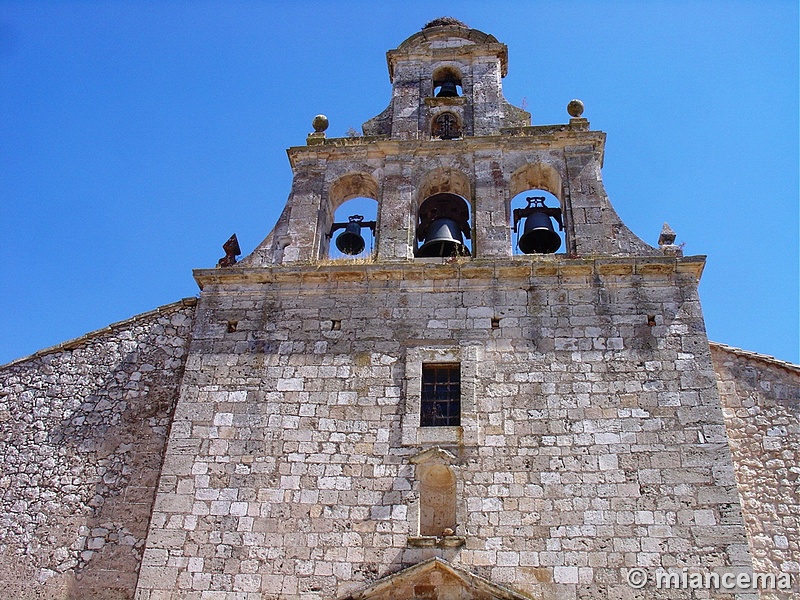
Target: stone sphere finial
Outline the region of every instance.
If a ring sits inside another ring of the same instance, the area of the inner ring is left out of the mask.
[[[329,120],[324,114],[320,114],[316,115],[312,121],[312,125],[315,131],[315,132],[319,133],[323,132],[327,129],[329,125]]]
[[[582,101],[577,99],[573,99],[568,103],[567,107],[567,111],[570,116],[574,118],[580,118],[584,111],[584,105]]]

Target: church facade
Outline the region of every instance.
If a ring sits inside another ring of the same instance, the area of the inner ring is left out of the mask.
[[[14,598],[136,598],[140,600],[480,599],[792,598],[798,589],[798,489],[800,367],[707,341],[697,288],[705,257],[683,255],[668,227],[651,247],[622,224],[604,190],[601,174],[605,133],[592,130],[579,101],[570,102],[567,124],[532,126],[528,113],[503,99],[508,49],[495,38],[451,19],[433,21],[387,54],[393,96],[387,109],[363,125],[363,136],[327,139],[322,115],[304,145],[288,149],[294,180],[286,207],[271,234],[239,263],[233,243],[218,268],[194,271],[201,294],[2,367],[3,503],[0,581]],[[737,590],[692,588],[686,574],[742,575]],[[374,202],[375,218],[337,221],[337,209],[356,197]],[[757,587],[745,586],[757,574],[772,574]],[[364,253],[364,237],[374,239],[374,249]]]

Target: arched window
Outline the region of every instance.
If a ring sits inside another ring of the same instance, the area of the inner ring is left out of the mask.
[[[375,247],[375,237],[378,206],[378,183],[371,174],[363,172],[352,172],[338,178],[331,182],[327,190],[327,202],[323,203],[324,208],[320,213],[319,229],[321,238],[318,257],[332,259],[371,258]]]
[[[469,204],[463,197],[453,193],[443,192],[428,197],[421,203],[418,213],[418,221],[416,236],[420,244],[414,255],[421,258],[459,256],[466,256],[471,254],[471,247],[464,241],[471,239],[471,229],[469,223]]]
[[[419,245],[414,254],[418,257],[457,256],[466,256],[472,253],[471,241],[470,210],[471,187],[468,177],[459,170],[448,167],[440,167],[430,171],[420,180],[417,198],[417,218],[416,237]]]
[[[443,140],[456,139],[462,136],[461,126],[458,118],[453,112],[442,112],[434,117],[431,129],[432,136]]]
[[[510,175],[510,182],[512,226],[515,232],[512,238],[512,252],[516,254],[561,252],[569,253],[573,241],[569,237],[569,231],[559,198],[563,193],[562,176],[556,168],[545,161],[533,161],[521,165]]]

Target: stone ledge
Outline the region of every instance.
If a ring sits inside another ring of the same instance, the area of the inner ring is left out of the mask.
[[[512,151],[521,147],[526,150],[538,144],[542,149],[569,148],[574,152],[598,152],[602,163],[606,134],[601,131],[580,129],[566,124],[560,125],[532,126],[501,129],[499,134],[482,136],[465,136],[442,145],[441,140],[426,137],[408,140],[391,139],[388,135],[336,138],[314,138],[313,145],[293,146],[286,150],[292,168],[296,168],[298,162],[307,158],[333,160],[352,160],[354,146],[361,146],[360,151],[367,152],[371,156],[392,156],[405,154],[438,155],[445,151],[461,154],[487,149],[494,150],[505,149]]]
[[[428,107],[443,106],[463,106],[467,104],[467,98],[463,96],[458,96],[454,97],[427,97],[423,100]]]
[[[557,277],[565,280],[595,276],[614,279],[635,276],[657,279],[675,276],[690,276],[696,282],[700,280],[705,263],[705,256],[676,257],[660,256],[584,258],[568,258],[562,255],[530,256],[525,255],[506,259],[430,259],[402,262],[348,263],[345,259],[339,264],[294,263],[267,267],[237,267],[193,270],[194,277],[202,290],[206,285],[223,284],[316,284],[373,281],[384,283],[389,280],[426,281],[433,283],[450,279],[464,279],[476,284],[480,279],[493,280],[521,279],[526,280],[547,277]]]
[[[466,542],[466,538],[463,536],[448,535],[444,536],[408,536],[408,544],[413,547],[418,547],[425,548],[436,547],[440,548],[449,547],[451,548],[463,546]]]

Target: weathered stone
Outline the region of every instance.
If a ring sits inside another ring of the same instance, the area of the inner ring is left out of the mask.
[[[578,117],[563,125],[530,126],[530,115],[504,101],[500,82],[507,69],[507,49],[491,36],[446,19],[434,21],[388,54],[394,92],[388,110],[364,124],[364,137],[329,139],[320,131],[288,153],[295,176],[285,212],[261,246],[236,265],[194,272],[202,297],[171,305],[8,365],[1,370],[0,429],[2,528],[0,581],[11,598],[131,598],[142,600],[322,599],[347,598],[607,600],[653,598],[652,590],[634,590],[627,583],[631,569],[712,569],[797,574],[800,367],[708,343],[696,289],[705,259],[648,246],[623,225],[606,196],[600,174],[606,136]],[[539,188],[558,197],[565,225],[565,254],[513,255],[510,197]],[[419,205],[441,192],[461,196],[467,203],[473,252],[467,257],[415,258]],[[365,261],[327,258],[330,228],[337,205],[357,195],[377,200],[376,255]],[[458,369],[458,424],[423,426],[423,379],[433,363]],[[708,597],[682,589],[664,598]],[[434,96],[443,81],[459,95]]]
[[[20,598],[78,598],[67,590],[76,588],[72,573],[81,576],[81,597],[106,598],[132,597],[155,492],[157,475],[182,372],[182,359],[172,365],[170,357],[186,355],[195,302],[187,301],[167,306],[0,368],[0,411],[9,415],[0,425],[0,455],[7,457],[0,480],[0,502],[3,506],[2,545],[0,549],[0,587],[3,597]],[[174,324],[179,316],[179,323],[167,337],[163,327]],[[69,387],[53,385],[57,377]],[[93,579],[92,572],[105,574]]]

